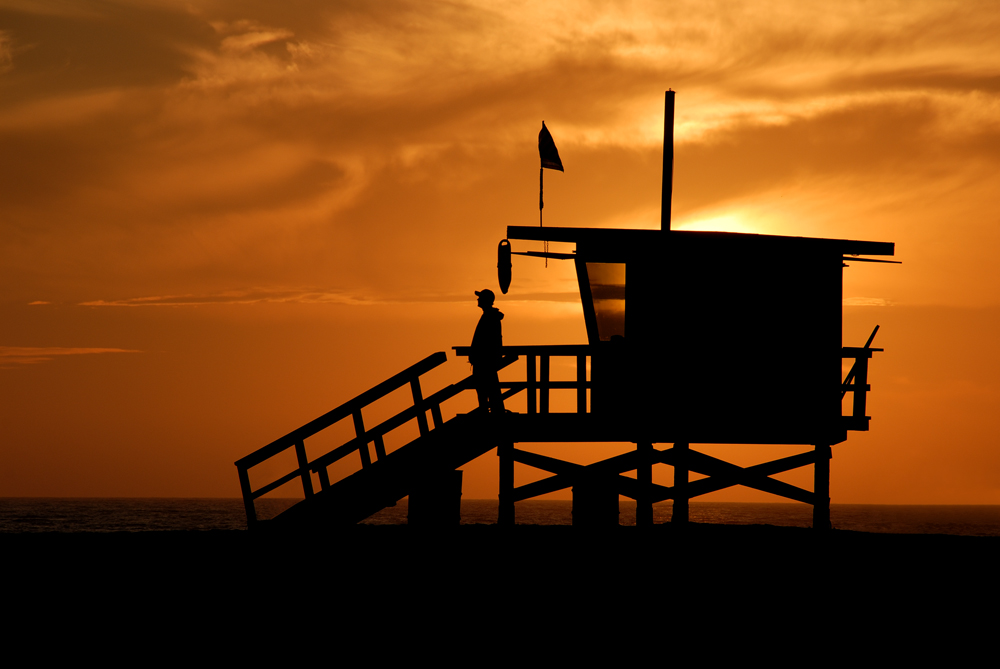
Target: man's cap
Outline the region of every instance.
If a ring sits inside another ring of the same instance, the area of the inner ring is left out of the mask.
[[[479,298],[484,300],[492,304],[495,300],[495,295],[493,291],[489,289],[485,289],[481,291],[475,291],[475,295]]]

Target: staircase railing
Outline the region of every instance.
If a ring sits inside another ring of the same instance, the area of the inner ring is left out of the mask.
[[[384,438],[386,434],[416,418],[420,437],[425,436],[445,423],[441,410],[441,404],[461,392],[475,387],[471,375],[456,384],[452,384],[424,399],[419,377],[445,362],[447,358],[445,352],[437,352],[325,414],[263,447],[236,462],[247,516],[248,528],[255,527],[257,520],[255,500],[289,482],[300,479],[304,496],[307,500],[317,493],[313,487],[312,474],[316,473],[323,491],[331,486],[328,467],[355,452],[360,454],[362,470],[387,456]],[[405,385],[410,385],[413,405],[371,428],[366,428],[361,410]],[[307,457],[305,446],[306,439],[347,418],[353,419],[355,436],[343,444],[311,461]],[[251,485],[249,473],[251,468],[285,452],[294,448],[296,459],[296,467],[278,478],[255,489]],[[517,356],[505,356],[501,366],[505,367],[517,360]],[[369,444],[374,444],[375,460],[370,457]],[[428,411],[431,416],[431,424],[427,419]]]

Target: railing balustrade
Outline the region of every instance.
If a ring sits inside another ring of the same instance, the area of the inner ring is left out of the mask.
[[[316,474],[322,491],[331,486],[329,466],[358,451],[363,470],[386,457],[385,435],[415,418],[421,438],[445,424],[441,408],[442,403],[466,390],[474,390],[474,381],[471,375],[424,398],[419,377],[446,362],[445,352],[437,352],[331,411],[236,462],[250,528],[257,523],[255,500],[298,478],[306,500],[315,494],[312,475]],[[504,346],[502,368],[521,358],[525,358],[525,380],[501,381],[502,398],[506,399],[526,390],[526,410],[528,415],[545,415],[551,412],[550,394],[552,390],[575,390],[575,414],[588,414],[588,391],[593,392],[593,347],[586,345],[542,345],[538,346]],[[846,430],[868,430],[866,408],[868,361],[873,353],[884,349],[864,347],[842,347],[842,358],[853,359],[854,364],[841,386],[843,400],[848,392],[853,392],[852,413],[842,417]],[[307,457],[304,441],[347,417],[353,421],[355,436],[343,444],[311,461]],[[373,427],[366,427],[361,410],[405,385],[410,386],[413,405]],[[256,489],[250,483],[249,469],[289,450],[294,449],[296,465],[293,470]],[[551,380],[552,358],[567,357],[576,359],[575,380],[559,381]],[[469,356],[470,346],[455,346],[457,356]],[[369,444],[374,444],[375,461],[370,457]],[[592,376],[588,380],[588,366]]]
[[[444,351],[432,355],[338,407],[236,462],[249,526],[253,527],[257,522],[255,500],[298,478],[301,480],[304,497],[308,499],[314,495],[312,473],[316,473],[323,491],[331,486],[328,467],[357,451],[364,470],[387,456],[384,435],[416,418],[420,437],[438,428],[445,424],[440,404],[465,390],[475,389],[471,375],[458,383],[449,385],[428,397],[423,397],[419,377],[447,361]],[[373,427],[366,428],[361,410],[392,392],[407,385],[410,386],[413,405]],[[306,457],[305,440],[347,418],[352,418],[355,432],[354,438],[311,461]],[[273,481],[256,489],[252,487],[249,474],[251,468],[279,455],[293,447],[296,457],[296,468]],[[504,357],[502,366],[507,366],[517,360],[516,356]],[[376,460],[372,461],[368,444],[374,444]],[[427,418],[428,411],[431,415],[431,425]]]
[[[854,362],[841,387],[842,391],[841,400],[845,397],[848,392],[852,392],[852,413],[842,418],[846,429],[856,431],[868,431],[870,418],[866,414],[866,405],[867,393],[872,389],[868,383],[868,362],[874,352],[879,352],[885,350],[880,348],[860,347],[842,347],[842,359],[854,358]]]
[[[507,390],[505,397],[514,395],[522,390],[526,390],[527,413],[530,415],[550,413],[550,391],[556,389],[569,389],[576,390],[576,413],[588,413],[587,391],[592,388],[592,382],[587,378],[588,360],[592,355],[593,348],[588,345],[537,345],[533,346],[503,346],[504,355],[515,355],[526,360],[525,381],[501,381],[501,390]],[[551,359],[555,357],[570,357],[576,359],[576,379],[571,381],[555,381],[550,378]],[[458,356],[468,356],[472,350],[470,346],[455,346],[454,350]]]

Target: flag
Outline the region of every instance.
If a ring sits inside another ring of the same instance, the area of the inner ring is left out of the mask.
[[[543,120],[541,129],[538,139],[538,145],[541,164],[541,167],[560,171],[564,171],[556,146],[550,133]]]

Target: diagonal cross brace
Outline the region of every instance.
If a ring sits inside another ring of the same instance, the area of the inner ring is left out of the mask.
[[[770,478],[771,475],[816,463],[816,452],[803,453],[745,468],[693,450],[688,450],[686,461],[689,469],[710,477],[688,483],[688,497],[695,497],[736,485],[741,485],[809,504],[815,504],[815,494],[802,488]],[[672,449],[655,452],[656,461],[672,465],[676,464],[677,458]],[[653,501],[661,501],[667,497],[656,497]]]
[[[618,493],[632,499],[637,499],[641,496],[640,485],[635,479],[621,475],[621,472],[635,470],[645,456],[634,451],[623,454],[589,465],[581,465],[518,449],[512,449],[512,458],[516,462],[551,472],[556,475],[514,489],[514,501],[520,501],[573,486],[579,482],[581,478],[609,478],[613,476]],[[653,495],[658,499],[669,499],[673,497],[673,489],[652,483]]]

